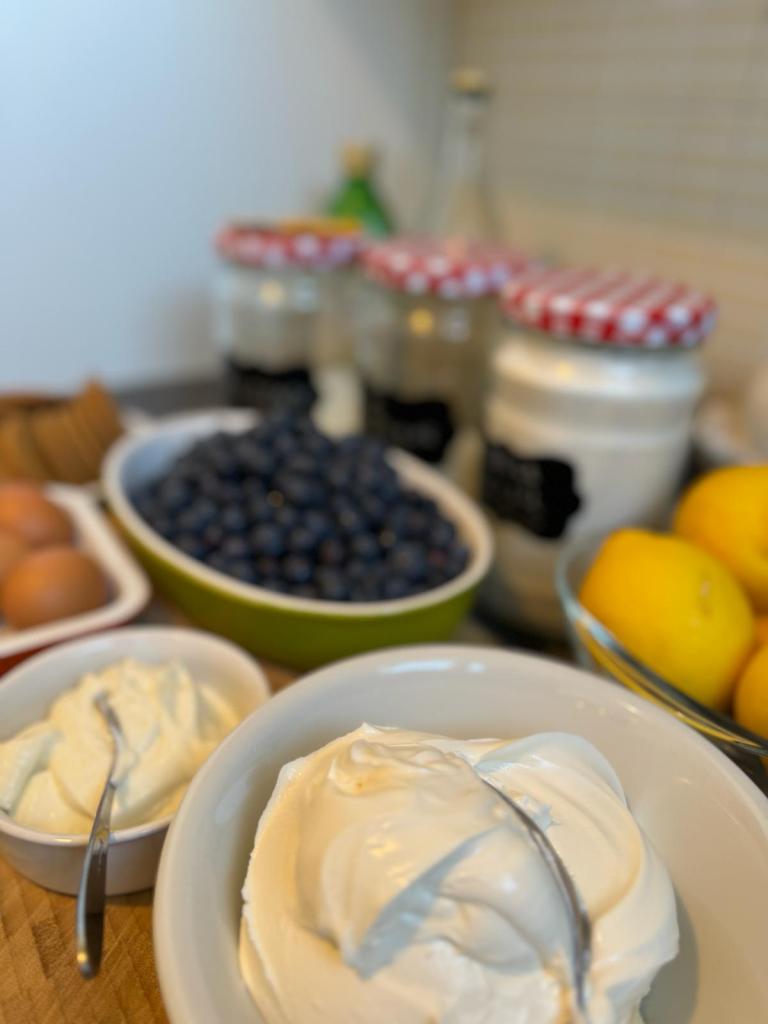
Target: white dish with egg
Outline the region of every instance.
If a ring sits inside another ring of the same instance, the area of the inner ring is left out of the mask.
[[[129,622],[138,615],[149,599],[150,587],[147,576],[109,525],[93,498],[80,487],[61,485],[50,485],[45,488],[45,494],[68,513],[74,525],[77,547],[93,557],[99,564],[107,578],[110,595],[106,604],[94,610],[41,625],[22,629],[12,629],[0,617],[0,673],[37,651],[81,635],[114,628]]]
[[[223,743],[197,776],[171,828],[161,862],[154,911],[155,949],[162,992],[172,1024],[206,1024],[213,1020],[236,1020],[246,1024],[264,1024],[239,970],[239,932],[243,903],[240,895],[259,820],[284,765],[369,722],[431,732],[462,739],[486,736],[518,738],[551,731],[573,733],[591,742],[615,769],[633,812],[670,875],[677,895],[680,932],[680,954],[661,970],[643,1007],[645,1024],[717,1024],[768,1019],[768,984],[762,955],[768,907],[768,801],[740,771],[710,744],[651,704],[589,674],[542,658],[485,648],[434,646],[386,651],[349,660],[320,671],[282,692]],[[296,961],[295,982],[310,989],[317,977]],[[343,1021],[355,1023],[355,1007],[348,1007]]]
[[[166,792],[154,782],[172,760],[171,771],[180,772],[179,757],[191,734],[182,718],[198,715],[201,707],[222,709],[221,723],[234,726],[270,696],[264,673],[248,654],[229,642],[198,630],[147,626],[127,628],[71,642],[30,659],[0,680],[0,745],[0,790],[4,784],[9,813],[0,810],[0,853],[20,872],[44,887],[67,893],[76,893],[89,826],[86,810],[96,800],[103,780],[98,769],[106,753],[98,733],[103,723],[88,719],[90,691],[111,682],[119,715],[121,702],[134,740],[125,763],[126,796],[117,795],[115,806],[118,826],[113,833],[108,864],[107,891],[110,896],[152,887],[161,849],[174,807],[183,794],[181,782]],[[3,752],[19,754],[17,744],[7,742],[29,726],[44,721],[57,700],[59,718],[51,753],[34,744],[39,729],[42,744],[51,743],[47,725],[32,729],[32,743],[20,754],[37,762],[30,778],[15,778],[7,762],[3,773]],[[167,718],[162,700],[174,687],[173,708],[179,720],[164,721],[159,742],[147,747],[147,757],[140,757],[142,738],[149,734],[142,713]],[[142,680],[113,668],[127,659],[152,666],[148,702],[141,693]],[[202,735],[196,759],[203,758],[214,745],[214,735]],[[209,697],[196,703],[194,690],[196,686],[209,688]],[[162,666],[175,664],[184,668],[161,672]],[[47,814],[54,832],[42,830]],[[64,801],[57,795],[63,792],[75,797]],[[118,827],[121,816],[129,827]],[[197,761],[187,769],[193,775]],[[72,690],[80,682],[82,693]],[[64,826],[78,831],[61,832]]]

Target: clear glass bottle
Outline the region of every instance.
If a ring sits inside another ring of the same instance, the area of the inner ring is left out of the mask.
[[[492,91],[486,72],[475,68],[460,68],[454,72],[435,176],[429,186],[419,230],[430,237],[476,241],[498,241],[503,234],[487,175],[486,145],[487,123]]]

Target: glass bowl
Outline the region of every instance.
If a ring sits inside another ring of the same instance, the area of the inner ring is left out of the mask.
[[[556,587],[565,616],[569,639],[576,659],[581,666],[593,670],[618,682],[660,705],[723,749],[766,789],[768,774],[759,758],[768,756],[768,740],[742,727],[727,715],[711,709],[690,697],[639,660],[626,649],[615,636],[580,603],[578,596],[583,578],[597,554],[607,534],[600,534],[574,541],[563,549],[556,566]]]

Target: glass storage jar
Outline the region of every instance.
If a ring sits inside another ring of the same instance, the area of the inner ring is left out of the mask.
[[[448,462],[464,431],[479,427],[481,398],[495,293],[524,265],[524,258],[501,248],[456,241],[445,242],[398,239],[371,245],[362,258],[367,283],[361,302],[356,356],[364,390],[365,430],[432,463]]]
[[[664,525],[681,479],[689,449],[693,410],[705,382],[696,349],[715,323],[715,304],[709,297],[685,287],[618,272],[559,269],[527,272],[509,285],[500,299],[509,327],[492,360],[490,391],[484,414],[484,454],[482,462],[482,500],[494,523],[497,544],[495,564],[482,596],[486,607],[498,618],[541,634],[558,635],[564,628],[554,586],[554,564],[564,541],[631,524],[651,527]]]
[[[350,267],[359,254],[360,238],[358,229],[332,220],[269,224],[233,223],[222,229],[215,242],[222,261],[217,283],[214,328],[215,340],[225,359],[228,398],[231,404],[256,407],[261,410],[308,411],[316,399],[315,363],[323,327],[332,315],[334,300],[341,286],[339,271]]]

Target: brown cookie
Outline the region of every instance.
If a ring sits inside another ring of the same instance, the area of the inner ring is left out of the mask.
[[[91,472],[91,479],[96,479],[99,475],[105,449],[101,440],[92,427],[87,412],[78,398],[68,404],[68,410],[73,427],[76,433],[80,451]]]
[[[46,462],[51,468],[53,478],[65,482],[78,482],[82,472],[80,461],[71,451],[71,443],[67,440],[66,433],[62,428],[61,408],[40,410],[30,421],[30,427],[34,441]]]
[[[89,423],[103,445],[105,450],[123,433],[123,429],[117,405],[98,380],[89,380],[84,390],[77,400],[87,415]]]
[[[47,465],[40,455],[28,428],[27,418],[22,412],[2,418],[0,422],[0,452],[2,452],[2,464],[10,476],[22,479],[39,480],[46,480],[49,474]]]

